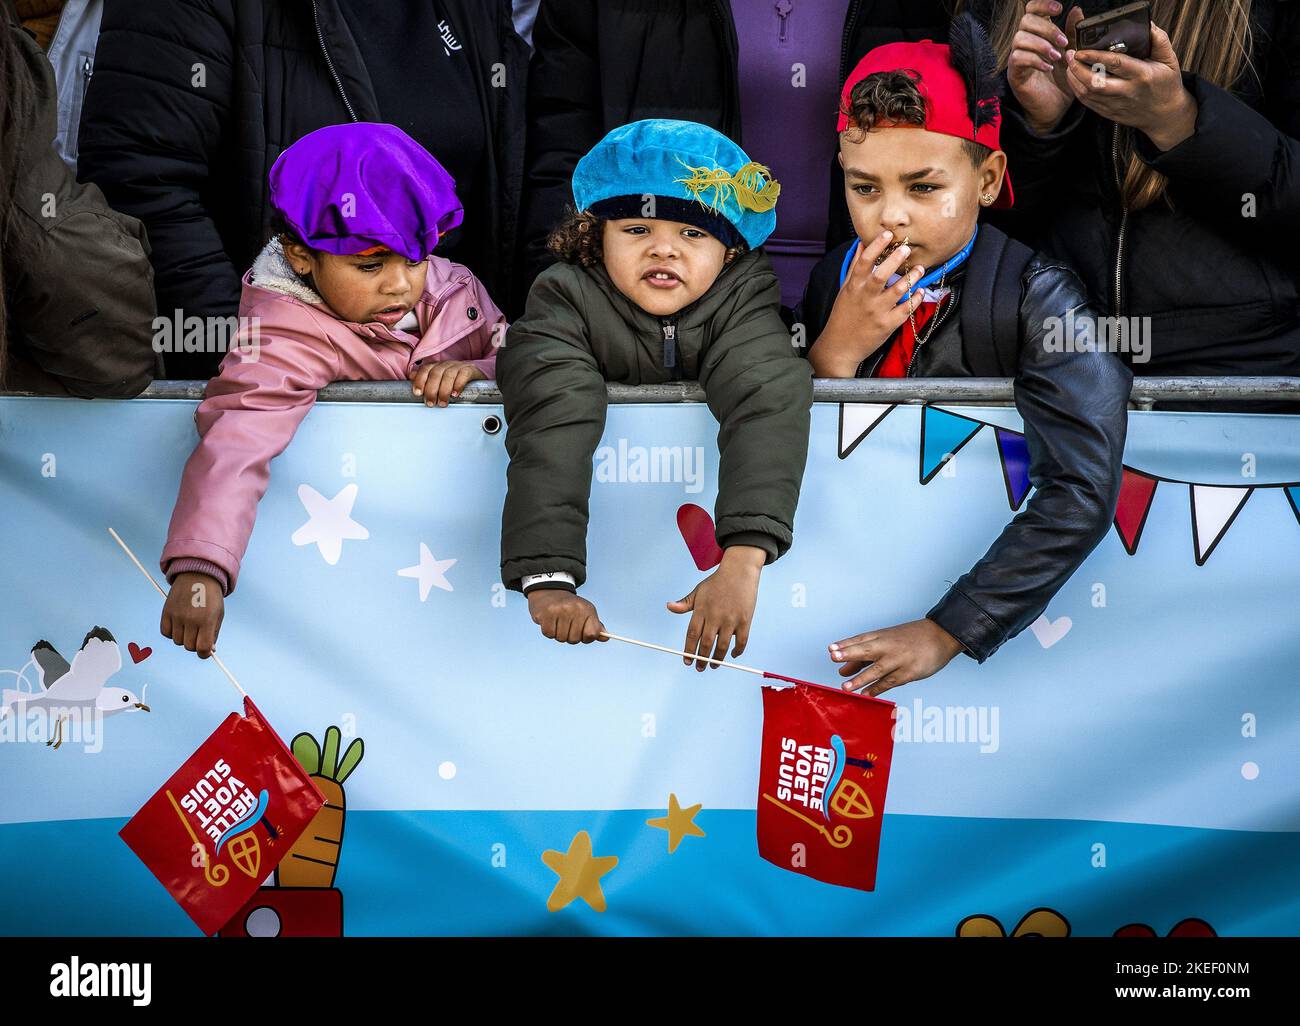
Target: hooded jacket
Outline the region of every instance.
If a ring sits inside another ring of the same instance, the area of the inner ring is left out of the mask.
[[[1014,373],[1014,399],[1024,423],[1032,490],[1026,504],[973,567],[959,578],[927,615],[961,643],[980,663],[1037,619],[1053,597],[1108,532],[1119,496],[1132,373],[1111,353],[1084,350],[1082,331],[1096,316],[1076,275],[1064,266],[1035,255],[1018,281],[1019,312],[1018,363]],[[961,306],[970,268],[999,236],[996,228],[982,224],[972,255],[946,283],[953,290],[934,329],[922,329],[923,340],[914,351],[908,377],[990,377],[987,362],[991,354],[972,352],[963,336]],[[840,268],[850,243],[829,252],[813,273],[802,311],[810,340],[819,338],[839,290]],[[857,377],[873,377],[893,340],[862,361]],[[1072,324],[1076,334],[1064,337]]]
[[[304,134],[326,125],[350,122],[401,122],[402,110],[380,110],[373,79],[337,0],[153,0],[107,4],[80,136],[79,177],[100,184],[112,205],[145,221],[152,241],[158,304],[164,314],[228,317],[239,307],[241,272],[253,263],[272,225],[267,176],[280,152]],[[481,120],[488,147],[483,157],[483,192],[493,200],[468,212],[464,233],[442,248],[452,258],[467,246],[475,258],[465,257],[495,297],[508,296],[508,269],[512,265],[524,151],[524,98],[528,51],[513,29],[509,0],[427,0],[455,26],[459,58],[470,61],[482,86],[477,103],[464,116]],[[210,377],[220,357],[207,354],[172,360],[169,376]],[[418,50],[394,40],[393,61],[419,59]],[[501,77],[509,88],[492,88],[493,76]],[[413,95],[411,104],[437,102]]]
[[[226,595],[233,591],[255,519],[256,507],[268,485],[270,461],[283,451],[316,401],[317,390],[334,381],[404,380],[425,361],[461,360],[473,363],[491,379],[495,372],[495,354],[505,330],[505,319],[475,277],[464,266],[430,255],[424,291],[415,306],[419,329],[410,333],[376,322],[361,324],[340,320],[311,288],[292,271],[278,240],[271,240],[244,279],[239,336],[194,414],[200,440],[185,466],[160,565],[169,580],[184,571],[206,572],[221,582]]]
[[[9,341],[8,388],[59,395],[126,398],[139,394],[152,381],[157,362],[152,342],[155,309],[148,244],[141,222],[110,209],[98,187],[78,184],[55,148],[57,96],[52,66],[7,8],[0,15],[0,31],[11,32],[22,62],[14,72],[30,71],[33,105],[4,142],[17,147],[15,196],[0,250],[3,259]]]
[[[505,445],[510,458],[502,528],[501,580],[512,590],[520,590],[524,575],[564,571],[581,586],[586,577],[586,536],[593,455],[604,429],[607,382],[637,385],[698,378],[720,428],[716,536],[719,546],[752,545],[765,549],[769,563],[788,550],[807,452],[812,394],[810,367],[798,357],[779,315],[780,285],[762,249],[745,253],[726,267],[704,295],[669,319],[647,313],[616,289],[603,266],[552,265],[535,281],[523,317],[511,326],[496,366],[508,427]]]

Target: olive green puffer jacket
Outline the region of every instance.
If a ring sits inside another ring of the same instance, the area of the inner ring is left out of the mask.
[[[604,430],[607,381],[634,385],[698,379],[720,427],[716,535],[719,546],[752,545],[765,549],[770,563],[784,553],[792,542],[792,526],[806,460],[812,396],[811,371],[796,351],[779,314],[780,288],[766,253],[758,249],[742,255],[725,268],[709,291],[671,318],[662,319],[641,309],[616,289],[602,265],[587,268],[561,263],[548,268],[533,284],[523,317],[512,325],[496,362],[508,428],[505,445],[510,458],[502,534],[502,580],[515,591],[524,575],[559,571],[572,574],[580,587],[586,576],[586,535],[593,455]]]

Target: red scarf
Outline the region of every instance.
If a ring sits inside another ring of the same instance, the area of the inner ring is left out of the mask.
[[[887,352],[874,375],[881,378],[906,377],[916,345],[916,333],[924,334],[925,327],[930,320],[950,298],[951,292],[936,302],[921,302],[910,319],[904,322],[900,329],[896,332]],[[912,331],[914,320],[916,331]]]

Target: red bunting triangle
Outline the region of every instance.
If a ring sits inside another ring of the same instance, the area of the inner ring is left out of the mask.
[[[1124,466],[1121,488],[1114,519],[1116,530],[1128,554],[1135,554],[1152,502],[1158,479]]]

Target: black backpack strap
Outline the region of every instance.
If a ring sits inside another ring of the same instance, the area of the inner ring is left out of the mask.
[[[990,225],[981,225],[978,238],[970,259],[961,299],[962,348],[965,361],[976,377],[1015,377],[1019,366],[1021,285],[1023,274],[1035,254],[1030,248],[1010,238]]]

